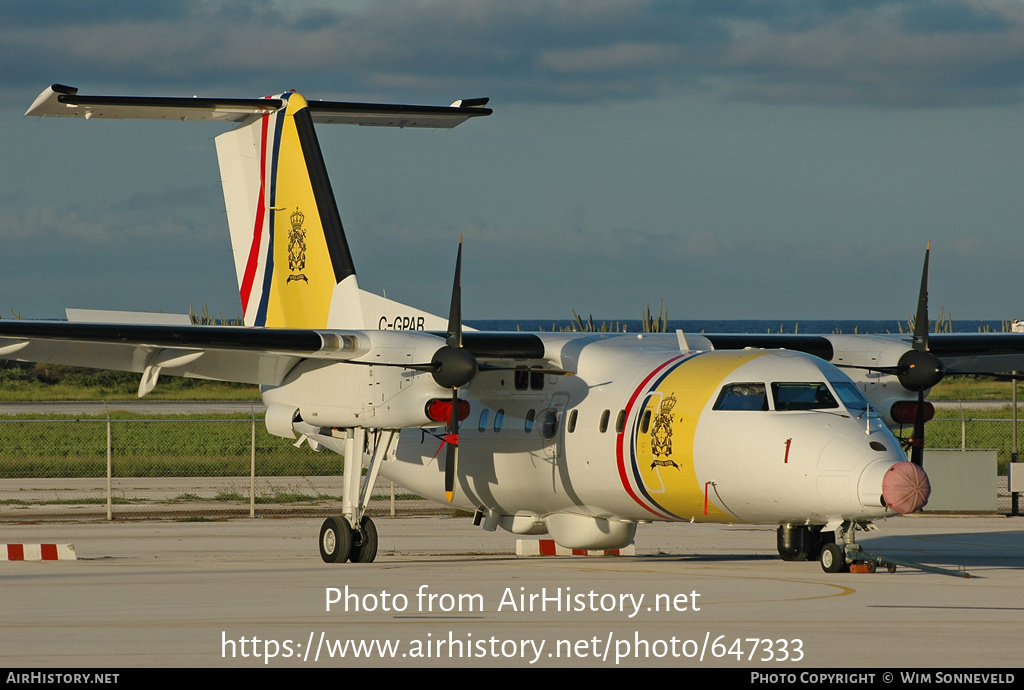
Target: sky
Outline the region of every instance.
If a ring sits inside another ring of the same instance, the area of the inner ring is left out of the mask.
[[[463,310],[465,319],[570,319],[572,310],[602,319],[637,319],[645,305],[663,305],[677,319],[903,319],[914,310],[925,246],[931,239],[931,307],[961,319],[1024,317],[1024,136],[1024,1],[906,1],[432,0],[253,2],[202,0],[166,3],[6,0],[0,8],[0,71],[7,85],[0,109],[0,317],[63,318],[65,307],[183,312],[191,306],[228,317],[241,316],[213,141],[226,124],[23,118],[34,98],[52,82],[73,85],[83,94],[254,97],[295,89],[310,99],[445,105],[459,98],[490,97],[494,114],[445,131],[322,126],[318,132],[362,288],[445,315],[459,237],[464,235]]]

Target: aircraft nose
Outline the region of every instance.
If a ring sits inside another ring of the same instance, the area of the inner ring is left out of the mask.
[[[888,507],[899,514],[907,514],[919,511],[926,505],[931,489],[929,480],[922,468],[912,462],[898,462],[891,466],[884,476],[882,482],[882,495]]]

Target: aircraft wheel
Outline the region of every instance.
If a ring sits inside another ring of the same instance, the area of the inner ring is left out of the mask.
[[[352,541],[349,559],[354,563],[368,563],[373,562],[377,553],[378,543],[378,537],[376,527],[371,519],[365,516],[360,521],[360,529],[352,531]]]
[[[327,563],[341,563],[347,560],[351,551],[352,539],[352,531],[347,520],[343,517],[329,517],[322,523],[319,539],[319,549],[322,560]]]
[[[843,549],[837,545],[830,543],[823,546],[821,551],[820,558],[821,565],[824,571],[828,573],[836,573],[841,571],[845,566],[845,555]]]

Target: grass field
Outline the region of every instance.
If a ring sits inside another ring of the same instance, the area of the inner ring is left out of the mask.
[[[932,401],[954,401],[958,400],[969,401],[1010,400],[1012,396],[1012,386],[1011,382],[982,379],[972,376],[952,376],[945,379],[932,389],[928,397]],[[1022,392],[1018,389],[1018,396],[1023,402]]]
[[[207,415],[166,417],[139,415],[130,420],[111,420],[111,449],[114,477],[248,476],[252,449],[252,418],[247,416]],[[15,416],[0,419],[0,478],[41,478],[106,477],[107,440],[105,416],[66,416],[54,415],[44,420]],[[306,445],[296,448],[284,440],[270,435],[261,419],[256,419],[256,468],[259,476],[337,476],[343,471],[343,458],[330,452],[315,453]]]

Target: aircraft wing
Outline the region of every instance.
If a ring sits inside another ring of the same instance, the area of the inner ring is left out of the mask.
[[[763,348],[768,349],[782,348],[804,352],[838,364],[843,363],[857,366],[894,365],[900,353],[911,348],[912,335],[862,335],[736,334],[702,334],[717,349]],[[1008,373],[1014,371],[1024,371],[1024,334],[1010,333],[984,333],[952,334],[946,333],[929,335],[929,350],[941,360],[948,373]],[[861,361],[855,357],[858,352],[870,353],[879,350],[877,343],[885,343],[893,354],[890,361],[880,362],[869,358]]]
[[[443,335],[414,331],[397,332],[203,326],[79,323],[52,321],[4,320],[0,323],[0,359],[61,364],[153,374],[153,384],[158,373],[198,378],[278,386],[295,365],[304,358],[351,362],[372,353],[375,342],[399,336],[407,342],[425,339],[438,346],[444,343]],[[479,359],[542,359],[545,345],[537,336],[526,333],[486,333],[466,332],[464,346]],[[389,364],[378,357],[361,363]]]
[[[76,87],[54,84],[42,92],[25,114],[30,116],[127,119],[190,120],[239,123],[281,109],[286,102],[279,98],[208,98],[105,96],[80,95]],[[488,99],[458,100],[450,106],[429,106],[356,103],[333,101],[307,101],[314,123],[401,127],[438,128],[452,128],[473,117],[490,115],[493,110],[483,107]]]
[[[345,359],[358,355],[359,344],[358,335],[291,329],[256,329],[226,326],[183,326],[80,323],[0,320],[0,358],[23,361],[45,362],[114,370],[157,373],[161,370],[172,375],[258,384],[277,385],[297,362],[306,357]]]
[[[929,336],[929,349],[942,360],[945,367],[951,372],[1024,372],[1024,334],[1010,333],[975,333],[970,334],[933,334]]]

